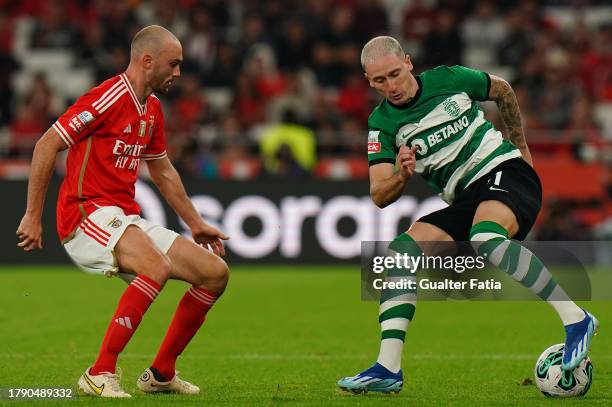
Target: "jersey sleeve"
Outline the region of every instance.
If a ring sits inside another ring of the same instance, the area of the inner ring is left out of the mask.
[[[164,118],[160,107],[158,113],[158,117],[155,117],[152,127],[147,130],[151,132],[151,138],[144,152],[141,156],[144,160],[151,160],[164,158],[167,156],[166,147],[166,137],[164,127]]]
[[[465,92],[473,99],[479,101],[484,101],[488,99],[491,82],[489,74],[485,72],[457,65],[455,66],[449,67],[455,83],[457,87],[457,90]]]
[[[106,92],[99,92],[97,88],[82,96],[60,116],[52,126],[56,131],[67,146],[71,147],[80,141],[91,135],[95,130],[101,126],[104,116],[108,115],[113,99],[112,88]]]
[[[368,134],[368,160],[369,166],[381,163],[390,163],[394,164],[396,160],[396,155],[391,137],[386,134],[380,129],[370,128]]]

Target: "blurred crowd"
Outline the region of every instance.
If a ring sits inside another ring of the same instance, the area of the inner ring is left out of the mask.
[[[128,63],[130,39],[144,25],[159,24],[171,30],[183,42],[184,56],[181,78],[164,101],[170,157],[183,174],[207,179],[270,176],[362,176],[368,172],[364,157],[367,116],[379,99],[370,89],[358,62],[362,45],[374,35],[391,34],[399,38],[415,63],[415,73],[435,66],[460,64],[482,69],[509,79],[516,92],[534,155],[563,155],[579,161],[603,164],[605,193],[612,191],[610,171],[612,130],[612,7],[608,1],[566,0],[535,1],[397,0],[19,0],[0,0],[0,154],[4,159],[29,158],[35,141],[80,93],[63,91],[73,72],[87,71],[82,91],[124,70]],[[29,69],[26,79],[23,74],[30,55],[42,52],[68,55],[71,61],[63,81],[50,78],[57,71]],[[497,110],[486,104],[487,116],[503,129]],[[341,157],[346,161],[342,171],[327,161]]]

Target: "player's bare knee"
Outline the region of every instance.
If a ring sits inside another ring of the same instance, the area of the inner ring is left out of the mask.
[[[229,279],[229,268],[226,262],[222,259],[217,257],[209,266],[204,272],[206,281],[205,284],[212,291],[219,295],[223,293],[228,283]]]
[[[222,258],[217,258],[217,259],[213,268],[213,278],[216,283],[222,288],[221,292],[225,289],[229,280],[229,268],[226,262]]]

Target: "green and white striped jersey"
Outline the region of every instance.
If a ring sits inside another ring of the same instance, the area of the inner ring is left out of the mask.
[[[487,100],[490,87],[490,78],[487,73],[460,66],[440,66],[416,76],[419,88],[414,98],[406,105],[394,106],[385,99],[372,112],[368,121],[368,160],[370,166],[382,162],[395,163],[397,153],[402,145],[419,146],[419,150],[416,154],[416,170],[440,195],[446,202],[451,203],[465,188],[504,161],[522,156],[520,151],[487,121],[477,101]]]

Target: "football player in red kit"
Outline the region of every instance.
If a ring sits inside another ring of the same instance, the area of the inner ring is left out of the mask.
[[[175,370],[176,360],[201,326],[207,313],[224,290],[228,280],[228,267],[221,257],[225,254],[222,241],[229,238],[222,232],[205,223],[190,201],[177,172],[167,157],[163,114],[159,100],[154,93],[165,94],[179,75],[182,56],[182,46],[173,34],[160,26],[148,26],[133,37],[129,66],[124,73],[109,79],[82,96],[61,116],[36,144],[31,165],[26,212],[17,231],[20,247],[27,251],[42,248],[42,208],[57,153],[68,148],[67,172],[60,191],[57,207],[57,230],[66,252],[77,265],[86,271],[119,276],[130,283],[120,299],[106,332],[99,354],[94,364],[86,369],[78,383],[80,389],[87,394],[103,397],[130,397],[122,388],[116,370],[117,358],[129,341],[147,310],[169,278],[183,280],[191,285],[180,302],[156,358],[138,379],[137,385],[144,392],[168,391],[184,394],[198,394],[198,387],[179,378]],[[140,209],[134,198],[138,170],[141,160],[145,160],[152,179],[166,200],[191,229],[193,241],[140,217]]]

